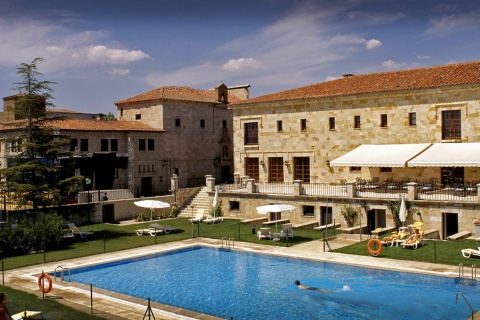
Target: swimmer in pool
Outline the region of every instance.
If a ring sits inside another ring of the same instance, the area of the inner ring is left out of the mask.
[[[329,292],[329,291],[322,289],[314,287],[302,285],[299,280],[296,280],[295,283],[299,289],[308,290],[324,292]]]

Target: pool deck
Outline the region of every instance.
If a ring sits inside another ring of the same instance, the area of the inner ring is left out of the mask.
[[[458,277],[458,266],[452,266],[420,262],[388,259],[380,257],[359,256],[343,254],[332,252],[324,252],[324,243],[320,240],[288,247],[283,247],[239,242],[233,243],[236,250],[266,254],[352,265],[418,273],[451,277]],[[220,248],[223,241],[203,238],[195,238],[193,239],[115,252],[80,258],[49,263],[5,271],[5,285],[20,290],[42,296],[37,284],[38,275],[43,272],[52,272],[59,266],[69,269],[114,261],[200,245]],[[96,288],[93,288],[93,314],[99,317],[107,319],[140,319],[145,315],[148,301]],[[90,286],[83,285],[76,283],[69,283],[67,274],[63,283],[58,279],[53,279],[53,290],[44,297],[54,299],[64,304],[87,313],[91,313],[90,294]],[[203,319],[207,320],[220,319],[211,316],[152,302],[151,308],[156,319]],[[328,240],[330,245],[333,250],[356,242],[355,240],[343,239]],[[292,284],[296,276],[292,275]],[[137,275],[141,278],[141,272]],[[147,315],[144,319],[149,319]]]

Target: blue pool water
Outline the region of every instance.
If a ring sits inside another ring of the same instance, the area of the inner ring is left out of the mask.
[[[465,319],[471,315],[471,311],[461,296],[455,305],[456,293],[461,291],[476,311],[480,308],[480,291],[475,282],[443,277],[430,276],[310,261],[201,247],[195,247],[171,252],[80,269],[72,270],[71,280],[140,298],[212,315],[223,318],[246,319],[382,319]],[[298,289],[294,283],[298,278],[303,284],[326,289],[329,293]]]

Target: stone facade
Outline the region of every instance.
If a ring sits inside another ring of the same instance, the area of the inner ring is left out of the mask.
[[[480,113],[480,85],[477,62],[456,65],[350,77],[251,99],[231,106],[233,112],[234,166],[236,174],[241,177],[247,176],[260,183],[291,183],[298,180],[308,183],[335,183],[377,179],[381,182],[390,181],[422,181],[433,180],[442,181],[442,167],[331,167],[330,162],[364,144],[470,143],[480,141],[478,126]],[[321,222],[321,209],[328,205],[333,212],[333,219],[344,224],[340,208],[349,203],[358,207],[364,218],[374,222],[373,227],[394,225],[389,200],[328,197],[311,198],[300,195],[293,198],[252,193],[237,195],[227,194],[224,203],[226,213],[248,217],[258,216],[255,207],[275,202],[293,204],[300,208],[311,205],[314,211],[313,215],[300,212],[290,214],[292,222],[300,224],[312,219]],[[408,223],[421,220],[425,223],[425,229],[436,228],[443,238],[461,230],[473,231],[473,221],[480,217],[476,210],[478,203],[457,203],[445,201],[422,201],[414,199]],[[451,112],[460,116],[461,133],[452,139],[443,137],[445,126],[444,117]],[[463,167],[462,179],[480,182],[480,167]]]

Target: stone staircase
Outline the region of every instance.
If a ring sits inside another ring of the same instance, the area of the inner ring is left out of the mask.
[[[198,209],[204,209],[206,213],[209,213],[210,205],[210,200],[209,196],[207,192],[207,187],[205,186],[192,198],[183,205],[180,212],[179,217],[189,218],[195,215]]]

